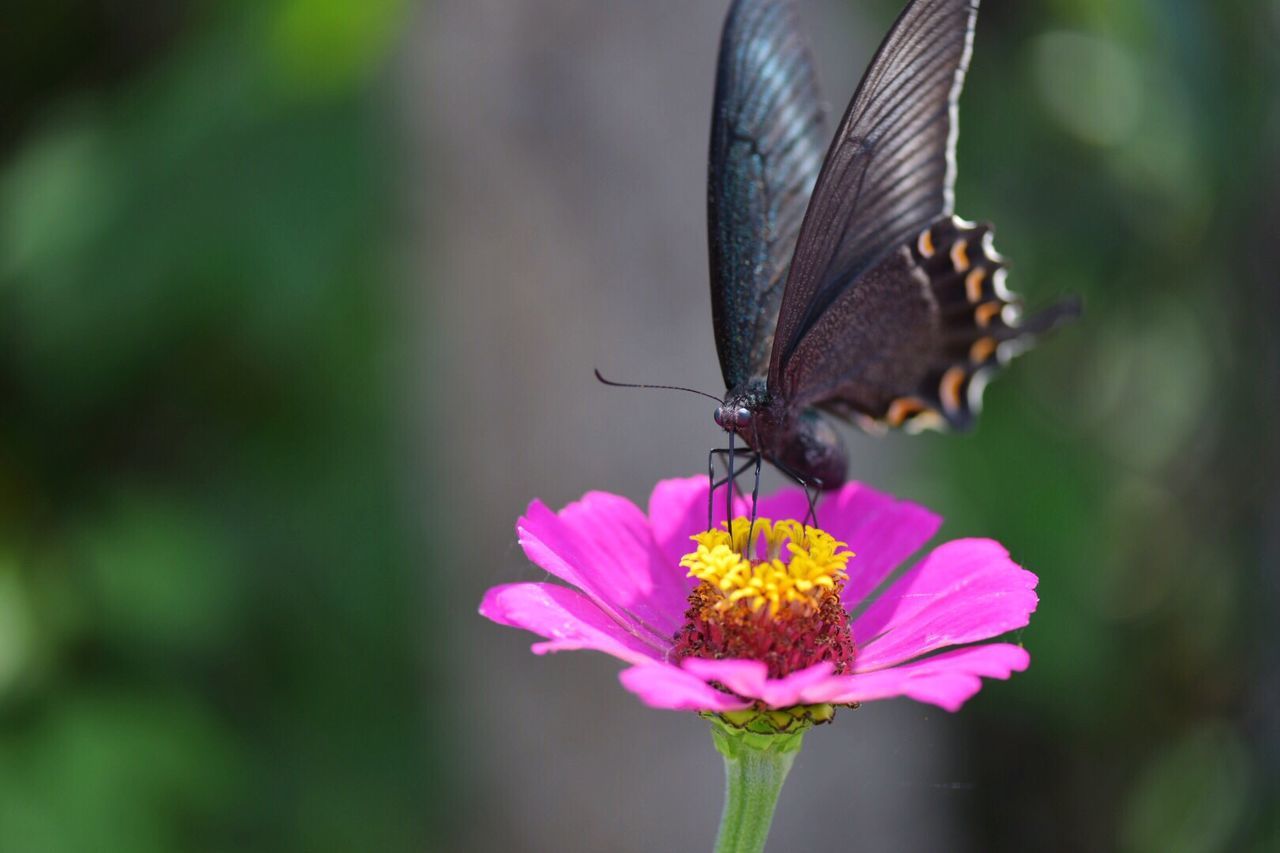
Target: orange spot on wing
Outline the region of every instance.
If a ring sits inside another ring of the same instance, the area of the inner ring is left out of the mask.
[[[969,302],[975,304],[981,301],[983,294],[983,283],[986,277],[986,269],[981,267],[976,267],[969,272],[965,279],[966,296]]]
[[[919,400],[912,398],[896,398],[891,403],[888,409],[885,420],[892,427],[899,427],[909,418],[926,410],[926,406]]]
[[[960,393],[967,376],[967,370],[961,366],[953,366],[944,373],[940,383],[940,397],[946,410],[950,412],[955,412],[961,409],[961,402]]]
[[[989,326],[993,318],[1000,314],[1002,307],[1002,303],[996,300],[979,305],[975,311],[975,321],[979,327],[984,328]]]
[[[921,255],[926,258],[932,257],[935,252],[931,229],[926,229],[919,234],[918,243],[918,249]]]
[[[984,363],[997,350],[997,343],[995,339],[989,336],[980,338],[972,344],[969,354],[970,362],[976,365]]]
[[[950,253],[952,262],[956,272],[963,273],[967,271],[970,267],[970,261],[968,257],[967,250],[968,245],[967,240],[962,239],[958,239],[953,245]]]

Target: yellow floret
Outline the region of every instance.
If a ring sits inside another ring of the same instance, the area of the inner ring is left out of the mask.
[[[823,531],[794,520],[773,521],[765,518],[750,519],[739,516],[723,529],[703,532],[691,537],[697,546],[695,551],[684,556],[679,564],[689,570],[688,574],[722,593],[726,607],[744,600],[755,610],[767,605],[775,616],[785,604],[816,605],[823,593],[836,589],[838,583],[847,579],[846,566],[854,554],[840,541]],[[758,553],[763,540],[764,554]]]

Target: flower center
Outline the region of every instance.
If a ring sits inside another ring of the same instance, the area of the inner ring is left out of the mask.
[[[766,663],[770,676],[776,678],[823,661],[834,663],[837,673],[850,670],[856,649],[839,595],[847,578],[845,567],[854,554],[828,533],[793,520],[750,519],[739,517],[724,529],[695,534],[696,550],[684,556],[680,563],[699,584],[690,595],[685,624],[676,636],[675,653],[678,658],[747,658]]]

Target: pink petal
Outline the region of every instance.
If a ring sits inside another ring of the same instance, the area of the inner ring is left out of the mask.
[[[727,659],[719,660],[695,658],[686,658],[681,663],[684,670],[705,681],[718,681],[731,691],[744,697],[759,698],[768,679],[767,665],[759,661],[744,659]]]
[[[680,559],[695,548],[690,539],[693,535],[707,530],[707,507],[708,481],[704,475],[692,477],[662,480],[655,485],[649,501],[649,522],[658,548],[673,565],[678,565]],[[713,515],[713,525],[718,527],[725,521],[724,488],[717,491]],[[735,516],[749,514],[749,502],[736,494],[734,504]],[[688,590],[695,584],[689,579],[683,593],[687,597]]]
[[[798,704],[806,692],[830,679],[834,670],[833,664],[823,662],[790,674],[780,679],[769,679],[766,664],[750,660],[728,659],[716,660],[710,659],[688,658],[681,663],[685,670],[706,681],[718,682],[734,693],[742,696],[761,700],[771,708],[785,708]]]
[[[547,638],[547,642],[535,643],[531,649],[538,654],[564,650],[591,649],[606,653],[632,664],[652,663],[663,659],[665,651],[626,629],[599,609],[594,602],[578,591],[555,584],[543,583],[519,583],[494,587],[486,592],[480,607],[482,615],[500,624],[521,628]]]
[[[1039,600],[1034,592],[1038,577],[1013,563],[1000,543],[985,539],[965,539],[944,543],[901,577],[854,622],[853,633],[860,646],[856,663],[857,673],[879,669],[924,655],[940,648],[980,641],[1026,625]]]
[[[750,702],[740,700],[711,686],[696,676],[675,666],[664,664],[651,664],[632,667],[621,672],[619,678],[623,685],[651,707],[678,710],[703,711],[721,711],[740,710],[750,706]]]
[[[690,537],[696,533],[706,529],[706,500],[708,483],[706,477],[691,477],[658,481],[651,494],[648,507],[649,521],[654,538],[659,548],[673,565],[677,565],[682,556],[692,550]]]
[[[849,579],[841,596],[846,608],[852,610],[880,585],[892,571],[933,537],[941,523],[941,518],[921,506],[896,499],[857,482],[849,483],[825,497],[819,505],[819,520],[823,529],[848,545],[855,555],[848,568]]]
[[[1012,672],[1026,670],[1030,659],[1024,648],[1010,644],[989,644],[954,650],[908,664],[879,671],[832,677],[806,691],[801,699],[806,703],[829,702],[838,704],[870,701],[902,696],[938,706],[949,711],[956,711],[981,688],[981,677],[1007,679]]]
[[[682,622],[688,591],[683,568],[665,558],[654,542],[646,517],[632,502],[615,495],[593,492],[555,514],[539,501],[534,501],[517,524],[517,536],[529,559],[555,576],[581,589],[607,613],[636,633],[648,633],[655,642],[668,642]]]

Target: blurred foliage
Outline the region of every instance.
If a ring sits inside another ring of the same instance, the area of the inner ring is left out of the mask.
[[[963,114],[958,212],[998,224],[997,245],[1014,258],[1010,282],[1035,305],[1063,293],[1083,294],[1086,314],[989,389],[983,424],[973,435],[929,440],[914,493],[947,510],[950,534],[990,533],[1040,574],[1041,607],[1022,638],[1035,655],[1032,669],[1009,686],[985,692],[967,719],[983,752],[970,757],[979,785],[975,850],[1217,851],[1273,848],[1280,797],[1280,715],[1275,696],[1277,600],[1276,557],[1280,358],[1274,331],[1280,300],[1275,283],[1280,102],[1277,98],[1277,14],[1256,2],[1057,0],[1038,4],[985,4]]]
[[[416,606],[415,536],[404,514],[389,341],[397,340],[387,259],[392,205],[386,112],[373,88],[405,10],[400,2],[183,4],[21,2],[3,30],[5,128],[0,176],[0,491],[0,849],[18,851],[423,850],[434,834],[442,795],[428,771],[443,759],[424,717],[432,671],[418,653],[433,639]]]

